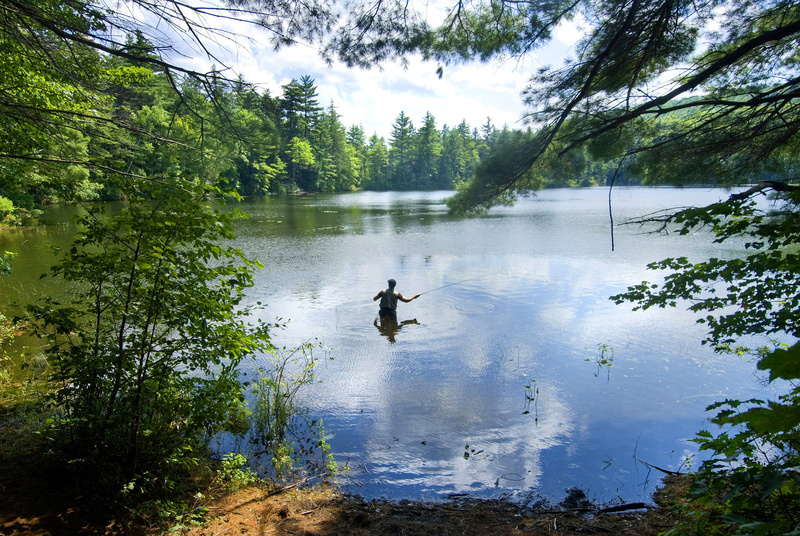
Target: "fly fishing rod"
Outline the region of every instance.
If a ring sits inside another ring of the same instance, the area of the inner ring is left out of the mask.
[[[504,270],[500,270],[495,272],[484,274],[477,276],[457,281],[435,288],[427,290],[419,294],[419,296],[440,290],[446,288],[457,285],[465,283],[471,281],[484,278],[504,272]],[[373,303],[365,303],[356,307],[364,307],[373,306]]]
[[[494,272],[454,282],[432,289],[419,293],[419,296],[440,290],[448,287],[457,285],[465,283],[471,281],[479,279],[488,277],[502,272],[502,270]]]

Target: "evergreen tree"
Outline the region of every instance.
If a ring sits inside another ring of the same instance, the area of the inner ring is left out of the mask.
[[[486,123],[481,128],[481,138],[478,144],[478,150],[479,156],[482,160],[489,155],[491,150],[494,145],[494,141],[497,130],[493,124],[490,117],[487,117]]]
[[[281,109],[283,138],[287,143],[299,138],[308,142],[313,135],[313,131],[319,116],[320,108],[316,99],[317,91],[314,81],[310,76],[304,74],[299,81],[293,79],[290,83],[283,86],[284,93],[280,101]],[[291,182],[306,190],[317,190],[317,179],[311,176],[315,173],[305,164],[300,164],[296,154],[285,159],[289,164],[289,171]],[[297,165],[303,165],[301,176],[298,175]],[[291,150],[287,144],[286,151],[288,154]],[[321,161],[318,166],[325,165]]]
[[[299,81],[294,79],[283,87],[284,94],[281,102],[287,140],[298,136],[309,139],[322,109],[317,100],[318,93],[313,79],[307,75],[303,75]]]
[[[302,108],[302,98],[301,89],[297,81],[293,79],[289,84],[282,86],[283,94],[280,100],[281,124],[282,132],[284,137],[287,141],[300,136],[305,137],[307,129],[301,112]]]
[[[479,159],[476,143],[470,134],[470,126],[463,120],[456,129],[444,129],[442,134],[443,142],[443,148],[439,168],[439,179],[438,187],[446,189],[452,189],[462,184],[470,178],[473,170]]]
[[[347,131],[347,143],[354,147],[359,154],[363,152],[366,147],[366,140],[364,131],[363,127],[356,125],[352,125]]]
[[[345,130],[333,103],[331,103],[326,111],[319,117],[316,136],[317,186],[318,191],[345,191],[355,189],[358,183],[358,165],[354,159],[355,153],[347,142]]]
[[[300,101],[300,107],[299,111],[302,116],[303,136],[309,138],[323,109],[319,104],[317,100],[318,94],[314,79],[307,75],[303,75],[299,81]]]
[[[390,166],[389,161],[389,151],[383,138],[374,134],[370,137],[367,152],[367,156],[365,166],[366,170],[365,179],[363,183],[364,187],[377,190],[385,190],[389,189]]]
[[[355,161],[355,167],[358,177],[359,185],[363,185],[365,181],[369,182],[367,166],[367,151],[368,149],[364,131],[362,127],[358,125],[352,125],[347,132],[347,142],[353,150]]]
[[[414,178],[414,134],[415,130],[410,119],[401,111],[394,123],[392,129],[391,147],[389,151],[389,189],[411,190]]]
[[[438,161],[441,155],[441,135],[436,128],[434,118],[429,111],[424,117],[422,125],[417,131],[414,138],[415,144],[414,178],[411,184],[415,189],[428,190],[435,188],[438,183]]]

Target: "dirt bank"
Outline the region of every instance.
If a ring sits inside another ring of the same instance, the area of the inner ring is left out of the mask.
[[[611,534],[622,535],[653,536],[672,527],[676,521],[675,506],[681,502],[686,486],[686,478],[668,476],[665,488],[656,492],[655,505],[633,511],[611,512],[577,501],[578,509],[526,510],[502,501],[459,499],[444,504],[368,502],[339,494],[333,490],[297,489],[274,490],[267,487],[251,487],[227,494],[205,504],[208,513],[202,525],[176,528],[169,532],[193,536],[272,535],[356,536],[411,535],[473,535],[478,536]],[[7,412],[0,402],[0,536],[137,535],[164,534],[164,528],[99,494],[91,478],[48,461],[45,448],[22,413]]]
[[[453,535],[493,536],[530,535],[581,535],[599,533],[622,535],[653,536],[672,527],[675,521],[673,509],[683,488],[681,480],[673,478],[668,489],[657,492],[658,506],[620,513],[604,513],[566,510],[526,511],[502,501],[461,500],[445,504],[367,502],[330,491],[308,490],[299,491],[293,490],[272,495],[267,491],[254,488],[245,489],[214,502],[209,510],[210,518],[205,525],[182,532],[190,536],[216,536],[240,534],[265,535],[347,536],[418,535],[442,536]]]
[[[679,485],[667,493],[661,491],[657,495],[658,506],[620,513],[603,513],[561,510],[527,511],[501,501],[459,500],[441,504],[410,502],[395,503],[369,502],[339,494],[332,490],[288,490],[277,493],[266,488],[249,487],[216,499],[208,504],[208,513],[203,524],[170,531],[190,536],[275,535],[338,536],[427,535],[436,536],[459,535],[491,536],[532,535],[581,535],[599,533],[620,535],[653,536],[672,527],[675,521],[673,507],[679,499]],[[79,485],[67,479],[55,478],[47,467],[23,464],[7,472],[8,466],[5,462],[0,470],[0,531],[3,536],[130,535],[149,535],[164,534],[164,528],[156,528],[128,513],[84,492]]]

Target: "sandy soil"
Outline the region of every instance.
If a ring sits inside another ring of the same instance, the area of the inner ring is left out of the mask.
[[[487,536],[538,535],[581,535],[599,533],[622,535],[653,536],[670,528],[674,523],[672,508],[675,498],[659,498],[660,506],[619,513],[606,513],[557,510],[533,513],[501,501],[460,500],[443,504],[369,502],[339,494],[332,490],[294,489],[277,492],[258,487],[249,487],[216,499],[208,504],[208,515],[203,524],[169,532],[191,536],[274,535],[339,536],[426,535],[434,536],[461,535]],[[91,497],[74,479],[54,477],[51,468],[21,462],[12,468],[0,466],[0,536],[151,535],[164,533],[163,529],[156,529],[122,509],[115,509],[100,497]]]
[[[646,536],[655,535],[672,527],[674,520],[668,505],[622,513],[597,513],[558,511],[530,513],[504,502],[467,500],[443,504],[367,502],[342,496],[334,492],[313,490],[289,491],[274,495],[251,487],[228,496],[214,503],[210,509],[211,518],[205,525],[183,532],[190,536],[216,536],[240,534],[259,535],[356,536],[379,535],[470,535],[481,536],[544,535],[581,535],[597,533]]]

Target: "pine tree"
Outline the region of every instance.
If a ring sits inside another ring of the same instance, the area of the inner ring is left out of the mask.
[[[389,188],[402,190],[411,189],[414,181],[414,141],[413,137],[415,130],[410,119],[401,111],[392,128],[391,147],[389,151],[389,164],[390,168],[389,183]]]

